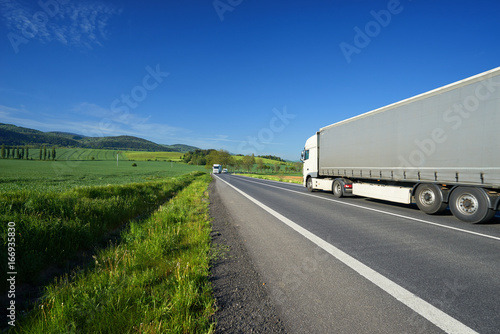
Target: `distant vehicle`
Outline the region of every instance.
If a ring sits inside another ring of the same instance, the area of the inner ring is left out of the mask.
[[[213,167],[213,174],[220,174],[222,171],[222,166],[219,164],[214,164]]]
[[[222,173],[228,173],[228,169],[226,168],[225,167],[222,171]]]
[[[306,141],[302,155],[304,184],[310,191],[317,190],[331,191],[337,197],[356,195],[407,204],[416,203],[419,209],[428,214],[439,214],[449,207],[453,215],[460,220],[472,223],[486,222],[494,216],[500,205],[500,157],[498,135],[500,127],[500,67],[477,75],[372,111],[322,128]]]

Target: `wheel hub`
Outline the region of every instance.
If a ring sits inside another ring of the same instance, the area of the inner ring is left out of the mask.
[[[460,196],[458,200],[459,201],[459,205],[458,207],[462,213],[467,214],[473,214],[477,211],[478,207],[478,203],[476,198],[473,196],[469,194],[465,194],[461,196]]]
[[[420,196],[421,202],[422,203],[427,206],[432,205],[435,201],[434,193],[431,191],[425,190],[427,191],[423,191]]]

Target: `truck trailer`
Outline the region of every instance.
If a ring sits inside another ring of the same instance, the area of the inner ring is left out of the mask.
[[[355,195],[407,204],[416,203],[419,209],[428,214],[440,214],[448,208],[456,218],[473,224],[489,221],[500,207],[500,67],[442,87],[339,122],[322,128],[306,141],[302,154],[304,186],[310,191],[319,190],[332,192],[335,197],[351,196]]]

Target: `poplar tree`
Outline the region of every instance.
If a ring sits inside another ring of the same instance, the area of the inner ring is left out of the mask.
[[[29,150],[28,146],[26,146],[25,151],[26,156],[26,160],[30,159],[29,158]]]
[[[56,156],[56,152],[55,147],[54,145],[52,148],[52,160],[55,160]]]
[[[4,159],[5,159],[6,152],[5,151],[5,144],[2,144],[1,149],[1,158]]]
[[[47,158],[47,150],[45,144],[43,147],[43,153],[44,159],[42,160],[46,160]]]

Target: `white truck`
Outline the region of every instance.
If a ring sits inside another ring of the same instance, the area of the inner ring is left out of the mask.
[[[311,190],[331,191],[337,197],[356,195],[407,204],[416,203],[419,209],[428,214],[440,214],[449,207],[453,215],[460,220],[472,223],[480,223],[490,220],[499,208],[500,202],[500,67],[366,113],[322,128],[306,141],[302,154],[304,186]]]
[[[222,171],[222,165],[218,164],[213,164],[213,174],[220,174]]]

